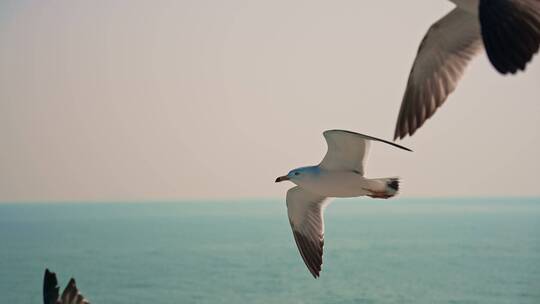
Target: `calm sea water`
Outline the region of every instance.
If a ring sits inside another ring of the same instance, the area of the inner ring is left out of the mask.
[[[14,304],[41,303],[42,274],[46,266],[57,272],[63,286],[72,275],[76,278],[80,288],[93,304],[170,303],[457,303],[540,303],[540,199],[421,199],[397,199],[385,201],[361,199],[336,200],[328,209],[326,215],[326,238],[323,271],[320,280],[313,279],[303,264],[292,239],[284,203],[280,201],[82,204],[0,204],[0,302]]]

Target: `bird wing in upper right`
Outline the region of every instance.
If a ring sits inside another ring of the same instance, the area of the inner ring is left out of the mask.
[[[480,32],[480,27],[477,17],[459,8],[456,8],[431,26],[421,43],[410,73],[401,106],[395,130],[394,139],[402,138],[408,135],[413,135],[417,129],[421,127],[427,119],[431,117],[435,112],[445,101],[449,94],[453,92],[468,63],[478,52],[482,47]]]
[[[324,203],[326,198],[312,193],[297,186],[288,190],[286,199],[288,215],[294,238],[301,256],[312,275],[317,279],[321,270],[324,240],[324,224],[323,213],[324,209],[328,203]]]

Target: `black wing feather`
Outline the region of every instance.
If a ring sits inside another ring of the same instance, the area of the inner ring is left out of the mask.
[[[59,288],[57,278],[55,273],[54,272],[50,272],[48,268],[47,270],[46,268],[44,276],[43,291],[43,298],[44,304],[56,304],[59,297]]]
[[[294,238],[300,253],[309,271],[310,271],[314,278],[318,278],[320,274],[322,267],[322,263],[324,240],[317,242],[311,240],[293,229]]]
[[[540,1],[536,0],[480,0],[479,15],[483,42],[489,59],[497,71],[503,74],[511,73],[513,74],[520,70],[525,70],[527,63],[530,62],[534,54],[538,52],[540,44]]]

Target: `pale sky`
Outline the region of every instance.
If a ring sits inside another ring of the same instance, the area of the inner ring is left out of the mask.
[[[259,198],[280,198],[291,185],[274,183],[275,178],[296,167],[319,163],[327,149],[321,133],[327,129],[339,128],[391,139],[408,74],[419,43],[429,26],[453,7],[448,1],[356,1],[241,0],[145,1],[1,0],[0,5],[0,201],[108,201]],[[402,197],[540,195],[538,172],[540,168],[540,59],[537,55],[526,72],[509,78],[496,74],[483,53],[472,62],[457,89],[444,106],[411,138],[398,142],[415,150],[413,154],[374,143],[366,171],[368,177],[402,176]]]

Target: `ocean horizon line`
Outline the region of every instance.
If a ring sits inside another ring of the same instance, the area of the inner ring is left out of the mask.
[[[139,200],[68,200],[67,199],[55,200],[0,200],[0,205],[25,204],[98,204],[183,204],[200,203],[205,204],[218,203],[222,204],[231,203],[249,203],[254,201],[261,202],[275,202],[284,201],[284,198],[255,197],[253,198],[226,198],[222,199],[212,198],[175,199]],[[540,200],[540,195],[536,196],[513,196],[508,196],[425,196],[416,196],[398,197],[391,200],[396,201],[420,201],[435,200],[439,201],[450,200],[528,200]],[[342,200],[362,200],[361,196],[352,198],[331,198]]]

